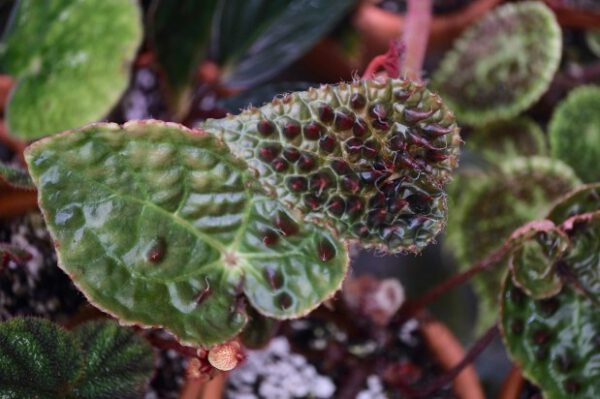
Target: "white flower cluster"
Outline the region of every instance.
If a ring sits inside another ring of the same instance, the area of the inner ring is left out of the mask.
[[[331,379],[318,373],[314,366],[308,363],[304,357],[298,354],[291,353],[289,343],[285,337],[275,337],[265,349],[254,351],[248,351],[245,363],[231,372],[226,394],[226,398],[237,399],[256,399],[260,398],[277,399],[313,398],[324,399],[333,397],[336,388]]]

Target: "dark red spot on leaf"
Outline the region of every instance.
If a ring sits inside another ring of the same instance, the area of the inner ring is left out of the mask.
[[[287,180],[287,184],[290,189],[295,192],[300,192],[306,190],[307,186],[307,182],[306,178],[299,176],[293,176],[295,177],[291,177]]]
[[[322,126],[315,122],[309,122],[304,128],[304,134],[305,138],[311,140],[315,140],[319,139],[320,136],[322,131]]]
[[[319,259],[323,262],[325,262],[329,261],[335,257],[336,253],[335,247],[333,245],[330,241],[324,239],[319,242],[317,250],[318,250]]]
[[[346,149],[349,154],[359,154],[361,150],[363,143],[361,139],[357,138],[352,138],[345,142]]]
[[[289,139],[292,140],[298,136],[301,132],[301,125],[296,122],[291,121],[287,123],[286,123],[284,127],[283,132],[284,136]]]
[[[335,118],[334,123],[336,130],[340,131],[344,131],[349,129],[353,127],[354,121],[354,117],[352,114],[339,112],[335,114]]]
[[[293,303],[293,299],[292,298],[289,294],[284,292],[284,293],[279,294],[277,298],[278,305],[284,310],[289,309]]]
[[[279,158],[274,159],[272,163],[272,165],[275,171],[280,172],[287,170],[289,165],[287,161],[282,158],[278,157]]]
[[[345,210],[346,205],[344,200],[340,197],[339,196],[336,196],[332,197],[327,206],[328,211],[334,215],[339,216],[343,214]]]
[[[336,141],[334,137],[330,135],[325,135],[320,139],[319,144],[320,148],[324,151],[328,153],[330,153],[334,151],[336,143]]]
[[[278,241],[279,237],[277,233],[271,229],[267,229],[267,230],[263,232],[262,241],[265,246],[271,246],[275,245]]]
[[[334,112],[331,106],[330,106],[326,104],[321,104],[318,109],[319,119],[324,123],[330,123],[334,118]]]
[[[258,132],[262,135],[266,137],[267,136],[269,136],[274,132],[275,128],[272,122],[266,119],[262,119],[262,120],[258,122],[257,127]]]
[[[332,163],[330,164],[332,168],[337,174],[342,175],[348,174],[351,170],[350,167],[346,161],[340,160],[337,159],[330,162]]]
[[[147,256],[147,260],[152,263],[158,263],[162,261],[166,255],[166,243],[163,237],[159,237],[154,240],[151,247],[148,251]]]
[[[275,225],[282,234],[287,237],[297,234],[299,227],[287,214],[283,212],[279,212],[275,218]]]
[[[306,172],[310,171],[314,169],[316,165],[316,158],[313,156],[307,153],[302,153],[298,161],[298,165],[300,170]]]
[[[353,132],[354,136],[361,138],[365,136],[367,132],[368,128],[366,122],[359,118],[354,122],[353,127]]]
[[[359,179],[355,176],[348,175],[343,177],[342,176],[341,185],[343,190],[350,193],[354,194],[358,192],[361,188]]]
[[[364,108],[366,104],[366,99],[363,95],[359,93],[356,93],[352,95],[350,102],[352,108],[356,110],[360,110]]]
[[[379,151],[379,147],[376,141],[372,140],[367,140],[362,148],[362,152],[363,156],[370,159],[374,158],[378,155]]]
[[[295,162],[299,159],[300,155],[300,152],[295,148],[291,147],[287,147],[283,152],[283,156],[290,162]]]
[[[263,146],[259,150],[259,158],[263,161],[269,163],[275,159],[279,154],[281,150],[280,146],[276,144],[271,144]]]

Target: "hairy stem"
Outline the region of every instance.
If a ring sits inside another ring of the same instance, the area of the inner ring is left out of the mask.
[[[408,5],[405,28],[403,35],[403,41],[406,47],[406,51],[403,69],[408,79],[415,80],[420,80],[428,42],[432,17],[432,0],[408,0]]]

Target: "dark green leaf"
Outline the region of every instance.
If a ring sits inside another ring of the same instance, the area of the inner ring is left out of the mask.
[[[282,0],[278,1],[264,0],[249,1],[245,0],[220,0],[213,24],[215,31],[212,44],[213,55],[224,68],[223,81],[232,87],[246,87],[253,86],[268,79],[299,58],[324,35],[328,33],[357,0]]]
[[[0,163],[0,180],[2,180],[11,186],[19,188],[30,189],[35,189],[32,181],[27,171],[13,167]]]
[[[81,376],[83,360],[77,343],[66,331],[46,320],[29,318],[25,319],[17,318],[0,324],[0,397],[8,399],[34,398],[41,399],[49,399],[64,398],[71,388]]]
[[[143,397],[149,381],[153,373],[154,363],[152,348],[144,339],[138,336],[130,329],[120,327],[116,322],[108,321],[95,321],[80,325],[73,330],[73,334],[80,344],[85,355],[84,376],[74,389],[72,395],[79,399],[134,399]]]

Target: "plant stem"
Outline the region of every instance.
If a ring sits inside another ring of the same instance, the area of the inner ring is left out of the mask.
[[[437,285],[431,288],[418,298],[412,301],[408,300],[398,313],[397,318],[401,323],[411,318],[451,289],[467,281],[476,274],[489,268],[495,264],[501,261],[511,248],[511,240],[509,239],[498,249],[482,260],[477,262],[464,272],[454,275]]]
[[[499,333],[498,325],[494,325],[475,343],[461,361],[450,370],[422,388],[412,389],[408,392],[406,392],[411,398],[425,398],[430,397],[434,393],[450,383],[464,370],[464,368],[474,361],[479,355],[492,341]]]
[[[432,0],[408,0],[408,5],[405,28],[403,35],[403,41],[406,47],[405,59],[403,69],[407,78],[413,80],[421,80],[422,68],[426,52],[432,18]]]

